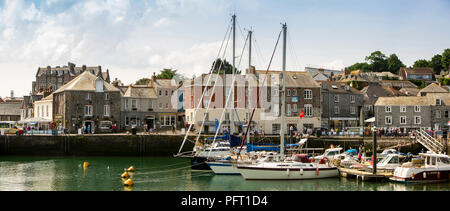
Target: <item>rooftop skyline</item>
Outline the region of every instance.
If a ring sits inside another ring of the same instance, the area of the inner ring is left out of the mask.
[[[282,23],[286,22],[288,27],[287,68],[291,70],[303,70],[305,66],[315,65],[338,69],[360,62],[373,51],[379,50],[387,55],[394,53],[409,67],[418,59],[428,59],[450,47],[450,13],[450,0],[410,0],[363,2],[354,0],[338,1],[287,0],[283,1],[259,0],[147,0],[140,1],[125,0],[5,0],[0,2],[0,62],[1,76],[0,97],[5,98],[13,89],[16,96],[28,95],[38,67],[67,65],[69,61],[77,65],[98,66],[110,70],[111,80],[118,78],[127,85],[144,77],[148,77],[164,68],[173,68],[185,76],[199,75],[208,72],[217,54],[233,13],[237,14],[238,23],[236,56],[240,56],[247,29],[253,29],[256,41],[252,60],[257,69],[266,69]],[[278,50],[271,69],[281,69],[281,45]],[[247,50],[245,51],[239,69],[244,70],[248,65]],[[225,58],[231,62],[231,47],[229,47]]]

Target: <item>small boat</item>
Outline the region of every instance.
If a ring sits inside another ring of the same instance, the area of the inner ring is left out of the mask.
[[[405,156],[397,154],[387,154],[385,157],[378,162],[376,167],[377,171],[393,172],[395,169],[403,164],[408,162],[411,161],[412,157],[412,154]],[[366,167],[371,171],[372,171],[373,167],[373,165],[370,165]]]
[[[404,183],[416,183],[439,182],[444,182],[450,180],[450,159],[448,155],[429,153],[420,153],[419,155],[422,159],[414,159],[410,162],[404,164],[400,166],[395,169],[393,177],[390,178],[392,181]]]

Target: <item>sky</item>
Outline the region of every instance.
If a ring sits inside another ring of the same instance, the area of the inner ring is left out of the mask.
[[[71,62],[77,65],[97,66],[101,65],[103,70],[109,69],[112,80],[117,78],[128,85],[144,77],[148,77],[164,68],[171,68],[188,77],[209,72],[212,62],[216,58],[233,14],[237,14],[236,51],[237,65],[241,59],[239,69],[245,69],[248,65],[248,52],[243,49],[247,32],[250,28],[254,33],[252,63],[258,69],[266,69],[283,22],[288,24],[287,70],[303,70],[305,66],[319,66],[338,69],[363,61],[372,52],[379,50],[388,56],[394,53],[409,67],[418,59],[429,59],[450,46],[450,0],[383,0],[371,1],[349,0],[0,0],[0,97],[9,96],[12,89],[17,97],[29,94],[38,67],[61,66]],[[281,69],[281,46],[278,46],[271,69]],[[231,40],[223,57],[231,61]]]

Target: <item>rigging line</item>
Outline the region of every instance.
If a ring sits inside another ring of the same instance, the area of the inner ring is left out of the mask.
[[[231,33],[230,32],[225,49],[222,56],[222,60],[219,67],[218,72],[214,81],[216,81],[217,82],[218,78],[220,75],[220,71],[222,66],[224,62],[223,61],[225,58],[226,52],[231,35]],[[217,84],[218,83],[214,83],[213,89],[209,100],[207,106],[206,114],[209,110],[210,106],[215,90]],[[202,130],[204,126],[204,123],[206,119],[206,115],[204,115],[202,123],[197,136],[196,140],[199,140]],[[207,83],[205,88],[204,93],[206,93],[208,88],[209,83]],[[210,74],[210,78],[212,75],[212,71]],[[224,72],[226,73],[226,69]],[[202,103],[204,103],[203,101]],[[203,87],[203,84],[202,85]]]
[[[279,33],[277,41],[270,60],[266,73],[262,84],[261,85],[259,96],[261,96],[262,87],[264,84],[267,78],[268,73],[271,65],[277,48],[281,35],[283,31],[283,28]],[[257,107],[253,108],[252,114],[249,120],[249,123],[251,122],[253,118],[254,113],[256,109],[256,108]],[[243,147],[243,145],[244,141],[243,142],[242,140],[241,143],[240,149],[238,153],[239,157]],[[247,125],[247,126],[247,131],[244,137],[244,140],[245,140],[246,136],[247,138],[248,132],[249,127],[250,129],[250,124]]]
[[[256,52],[258,55],[257,54],[258,62],[260,62],[263,66],[263,67],[267,66],[267,63],[266,65],[265,60],[263,56],[262,57],[262,52],[256,39],[255,37],[254,41]],[[253,35],[254,37],[256,36],[254,35]],[[261,61],[262,59],[262,63]]]
[[[223,40],[217,56],[213,63],[213,65],[211,68],[210,72],[211,74],[213,70],[215,66],[217,60],[220,55],[221,52],[228,33],[232,34],[231,33],[231,29],[230,31],[232,25],[232,21],[230,21],[230,23],[227,29],[227,31]],[[183,141],[178,152],[178,154],[180,154],[183,147],[188,136],[189,136],[189,132],[191,131],[193,124],[190,124]],[[195,111],[194,109],[194,119],[196,114],[196,113],[200,106],[203,100],[203,98],[205,94],[205,92],[203,92],[199,102]],[[210,75],[208,79],[207,83],[208,85],[211,78],[211,75]],[[228,44],[228,41],[227,42]]]
[[[177,163],[168,165],[159,166],[148,168],[136,168],[136,170],[145,170],[156,169],[160,169],[164,167],[169,167],[178,165],[183,164],[187,164],[187,162],[179,162],[181,163]]]
[[[237,71],[235,71],[232,82],[230,83],[233,87],[229,90],[225,106],[225,108],[228,108],[228,104],[230,100],[231,95],[231,91],[234,89],[234,85],[237,73]],[[220,128],[222,123],[222,120],[224,116],[226,109],[223,109],[219,123],[218,128]],[[246,47],[248,39],[248,35],[247,38],[244,44],[244,46],[241,53],[242,55]],[[217,138],[218,132],[220,130],[216,129],[216,131],[213,142],[214,144]],[[238,64],[238,68],[240,67],[242,59],[242,56]],[[234,124],[234,120],[231,120],[230,123],[233,124]],[[211,152],[212,151],[209,151],[208,156],[208,158]],[[233,97],[233,104],[234,102],[234,95]],[[225,85],[226,87],[226,84]]]
[[[288,33],[288,41],[290,45],[288,46],[290,46],[290,50],[291,50],[294,57],[295,62],[298,68],[297,70],[300,70],[300,65],[299,61],[300,61],[298,56],[297,55],[296,50],[295,52],[294,44],[292,40],[292,38],[290,34],[290,31],[286,32]]]

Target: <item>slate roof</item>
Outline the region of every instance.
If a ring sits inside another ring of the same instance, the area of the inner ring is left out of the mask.
[[[441,87],[437,84],[436,83],[432,83],[426,87],[422,89],[421,89],[417,95],[421,95],[423,93],[448,93],[448,89],[447,91],[446,89]]]
[[[88,71],[85,71],[80,75],[75,78],[54,92],[55,93],[59,93],[65,91],[96,91],[95,82],[97,78],[98,77],[94,75]],[[104,87],[104,91],[116,91],[120,92],[120,90],[112,85],[104,81],[103,80]]]
[[[0,103],[0,115],[3,116],[20,116],[21,112],[20,112],[22,104],[20,103]]]
[[[154,88],[149,86],[143,85],[130,85],[123,96],[126,97],[145,98],[157,98],[156,92]]]

